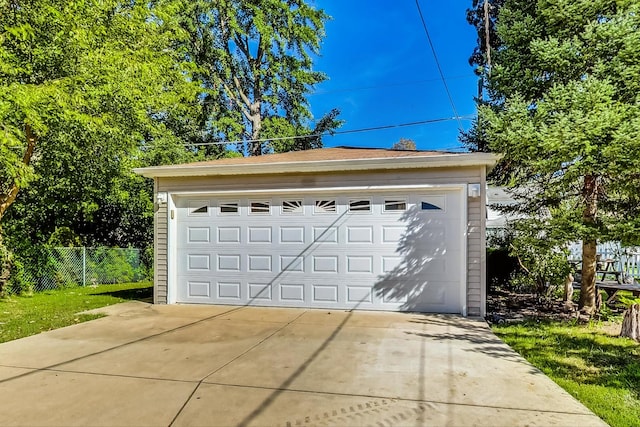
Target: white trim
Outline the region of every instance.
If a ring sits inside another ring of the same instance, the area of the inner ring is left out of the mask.
[[[167,280],[167,304],[174,304],[177,300],[177,232],[178,214],[173,194],[169,194],[167,206]],[[172,212],[174,212],[174,218],[170,217]]]
[[[466,189],[466,184],[413,184],[411,185],[400,185],[366,186],[332,187],[304,188],[262,189],[232,190],[226,190],[208,191],[204,190],[194,191],[172,191],[170,195],[181,196],[219,196],[252,194],[269,195],[292,194],[329,193],[357,193],[368,192],[372,193],[389,192],[411,190],[455,190]]]
[[[481,172],[481,178],[480,187],[481,194],[480,203],[481,205],[480,220],[481,246],[480,251],[481,258],[480,259],[480,317],[484,318],[486,315],[487,295],[486,252],[486,237],[487,215],[487,181],[486,177],[487,173],[487,169],[483,168]]]
[[[460,313],[465,317],[467,316],[468,308],[468,270],[469,266],[468,251],[468,202],[466,185],[463,185],[460,191],[462,215],[461,216],[461,248],[462,248],[461,255],[460,265],[465,267],[462,270],[460,288],[460,298],[461,308]]]
[[[405,157],[391,157],[358,159],[332,160],[262,163],[240,162],[236,164],[221,164],[214,161],[201,163],[150,167],[133,169],[135,173],[149,178],[236,175],[331,172],[335,171],[390,170],[418,168],[492,166],[499,160],[497,155],[489,153],[445,153],[445,154]]]

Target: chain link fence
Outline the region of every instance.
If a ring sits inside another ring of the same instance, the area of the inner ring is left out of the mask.
[[[69,287],[134,282],[145,280],[152,276],[150,269],[143,260],[143,251],[134,248],[78,247],[42,248],[36,262],[24,263],[18,271],[14,270],[11,274],[20,276],[17,281],[19,287],[10,287],[4,291],[10,293],[18,293],[27,289],[36,292]]]

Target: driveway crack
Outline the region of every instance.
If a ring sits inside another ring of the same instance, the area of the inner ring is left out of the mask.
[[[173,426],[176,421],[184,410],[200,387],[207,378],[217,373],[256,348],[295,322],[307,312],[305,310],[293,319],[274,331],[252,346],[237,355],[226,363],[205,375],[202,379],[199,380],[194,389],[187,398],[174,417],[169,425],[169,427]]]

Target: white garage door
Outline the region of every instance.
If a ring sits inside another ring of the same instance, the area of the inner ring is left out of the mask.
[[[402,310],[459,313],[463,310],[465,297],[464,290],[463,206],[461,191],[426,191],[421,193],[345,194],[290,195],[274,197],[235,197],[179,196],[175,198],[177,214],[175,300],[179,302],[348,309]]]

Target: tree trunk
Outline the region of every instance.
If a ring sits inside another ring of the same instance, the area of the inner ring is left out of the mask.
[[[582,273],[580,297],[579,306],[580,310],[588,314],[593,314],[596,310],[596,266],[597,262],[596,257],[596,252],[597,242],[594,240],[583,240],[582,259]]]
[[[630,338],[636,341],[640,342],[640,304],[632,304],[625,312],[623,321],[620,336]]]
[[[260,112],[260,102],[254,102],[250,107],[250,113],[251,115],[250,119],[251,125],[251,136],[252,142],[250,143],[249,154],[252,156],[257,156],[262,155],[262,149],[263,145],[262,142],[256,140],[260,139],[261,124],[262,118]]]
[[[14,202],[18,194],[20,187],[16,179],[8,186],[8,190],[0,195],[0,293],[1,295],[10,276],[11,264],[11,254],[8,249],[4,246],[3,242],[2,225],[2,220],[7,210]],[[25,124],[25,134],[27,145],[22,161],[25,167],[30,164],[35,148],[37,138],[29,124]]]
[[[585,313],[591,315],[595,313],[597,309],[596,302],[596,269],[597,262],[596,258],[597,242],[594,238],[583,239],[582,258],[582,273],[579,309]],[[598,205],[597,206],[598,188],[598,180],[596,176],[588,175],[584,179],[583,195],[585,202],[585,206],[583,212],[583,223],[587,226],[595,226],[597,217]]]

